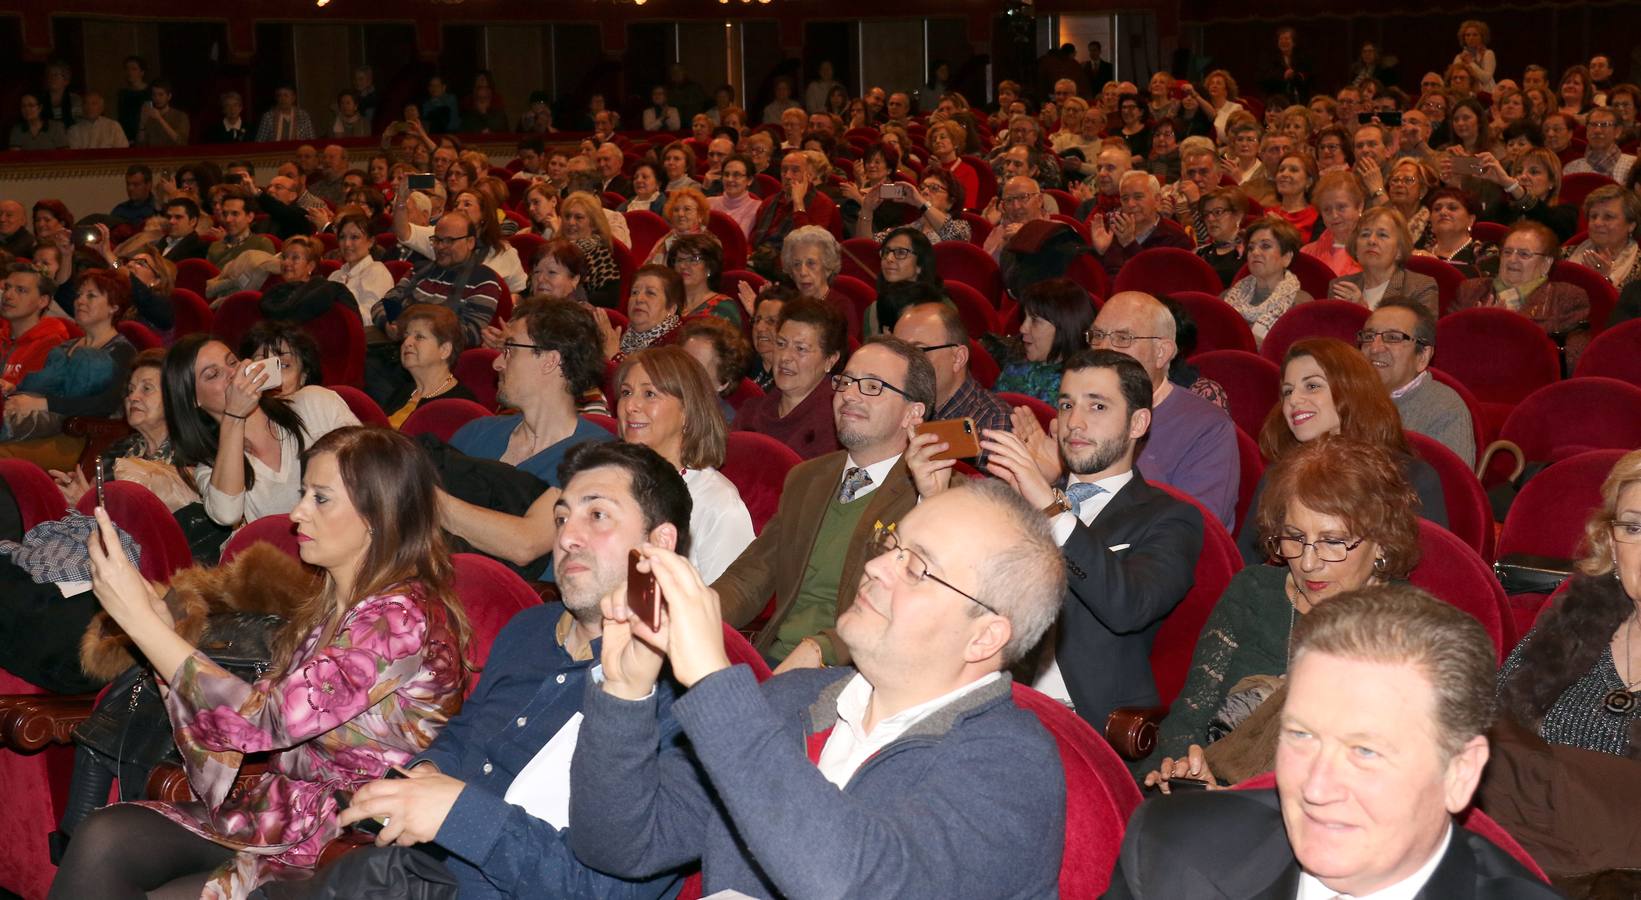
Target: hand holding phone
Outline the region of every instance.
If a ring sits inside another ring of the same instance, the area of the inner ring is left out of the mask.
[[[271,356],[247,364],[244,370],[247,378],[254,380],[264,373],[268,376],[258,389],[263,392],[279,389],[282,382],[280,359]]]
[[[653,632],[659,628],[659,618],[662,600],[653,574],[639,571],[638,564],[644,558],[638,549],[629,550],[629,560],[627,584],[627,608]]]
[[[379,835],[386,823],[382,819],[372,818],[367,818],[354,823],[351,827],[357,830],[373,835]],[[336,801],[338,814],[349,807],[349,795],[337,789],[333,794]],[[389,770],[383,775],[383,779],[402,779],[407,777],[401,770],[394,768]]]
[[[931,461],[972,458],[978,457],[981,452],[978,429],[973,418],[963,418],[924,422],[916,427],[916,434],[934,434],[939,441],[948,445],[948,449],[930,457]]]
[[[415,191],[428,191],[434,189],[435,181],[435,176],[430,173],[421,173],[419,174],[410,174],[407,178],[407,185],[410,190]]]

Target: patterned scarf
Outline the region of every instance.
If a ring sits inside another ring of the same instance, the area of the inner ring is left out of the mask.
[[[1224,295],[1225,301],[1248,321],[1251,327],[1262,325],[1266,331],[1292,304],[1301,287],[1299,280],[1291,271],[1285,271],[1282,280],[1263,300],[1255,300],[1260,284],[1259,279],[1251,275],[1245,277],[1235,283]],[[1263,332],[1256,327],[1256,336],[1262,336]]]
[[[1514,312],[1521,312],[1531,295],[1547,282],[1547,276],[1525,282],[1514,287],[1507,285],[1500,279],[1494,279],[1494,296],[1496,305]]]
[[[630,328],[623,333],[620,342],[620,352],[624,356],[646,348],[680,324],[680,317],[674,312],[652,328],[642,331],[638,331]]]

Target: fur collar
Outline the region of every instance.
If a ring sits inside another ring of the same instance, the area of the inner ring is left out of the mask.
[[[177,634],[197,647],[202,637],[208,616],[221,612],[273,613],[287,616],[300,602],[319,588],[320,579],[316,571],[272,545],[258,542],[239,554],[232,563],[219,566],[197,566],[177,572],[164,599],[174,619]],[[92,620],[80,643],[81,666],[87,675],[110,681],[135,663],[130,639],[106,612],[99,612]],[[282,634],[273,646],[289,646]]]

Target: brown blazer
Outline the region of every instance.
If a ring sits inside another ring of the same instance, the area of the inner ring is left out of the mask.
[[[1532,320],[1564,346],[1567,372],[1572,370],[1590,339],[1589,328],[1578,328],[1588,323],[1591,304],[1587,294],[1580,286],[1548,280],[1528,297],[1520,312]],[[1493,278],[1479,277],[1465,280],[1460,285],[1451,311],[1479,307],[1500,307],[1494,297]]]
[[[827,505],[841,484],[848,452],[836,451],[799,464],[788,473],[776,513],[758,536],[712,586],[719,596],[724,619],[737,628],[745,626],[764,609],[772,592],[777,597],[774,614],[752,642],[760,652],[766,652],[775,641],[780,625],[793,609]],[[842,566],[837,607],[839,615],[852,604],[868,557],[868,546],[875,521],[896,522],[916,505],[917,494],[903,458],[892,467],[884,482],[864,499],[868,505],[857,526]],[[819,636],[830,641],[838,664],[850,662],[848,651],[831,628]]]
[[[1391,277],[1383,297],[1399,296],[1425,306],[1434,315],[1440,316],[1438,286],[1435,280],[1429,276],[1407,270],[1405,267],[1398,267]],[[1348,282],[1360,288],[1364,288],[1365,274],[1359,271],[1355,273],[1338,277],[1330,281],[1329,288],[1335,282]]]

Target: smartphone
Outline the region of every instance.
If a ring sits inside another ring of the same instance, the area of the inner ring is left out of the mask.
[[[407,187],[411,190],[433,190],[435,185],[435,176],[430,173],[423,173],[421,174],[412,174],[407,176]]]
[[[906,199],[907,195],[906,186],[897,182],[885,182],[880,189],[880,195],[881,199],[898,201]]]
[[[374,835],[379,835],[384,826],[382,820],[371,818],[354,823],[351,827],[358,830]],[[349,795],[339,790],[332,793],[337,803],[338,813],[349,807]],[[383,777],[385,779],[401,779],[407,777],[396,769],[389,769]]]
[[[1167,783],[1171,792],[1188,791],[1199,791],[1208,789],[1208,783],[1204,780],[1179,777],[1168,779]]]
[[[280,373],[281,363],[277,357],[267,357],[263,359],[248,363],[244,370],[247,377],[255,379],[262,372],[268,372],[268,378],[259,389],[264,392],[277,389],[280,385],[282,380]]]
[[[95,493],[97,500],[97,506],[106,508],[105,475],[105,470],[101,460],[97,460],[94,470],[94,479]]]
[[[1476,177],[1480,175],[1483,168],[1478,158],[1466,156],[1454,156],[1451,162],[1453,174],[1462,177]]]
[[[661,598],[653,574],[640,572],[637,564],[643,559],[641,554],[636,548],[629,551],[629,561],[627,583],[627,604],[629,609],[653,631],[659,627],[659,616],[661,605]]]
[[[226,181],[231,184],[244,184],[247,180],[246,174],[241,172],[227,174]]]
[[[98,243],[100,239],[97,229],[92,226],[81,226],[74,229],[73,240],[76,245],[83,246],[92,246]]]
[[[933,460],[963,459],[977,457],[981,452],[978,430],[973,418],[966,418],[931,421],[922,423],[915,431],[919,434],[930,433],[936,435],[938,439],[948,445],[948,449],[932,457]]]

